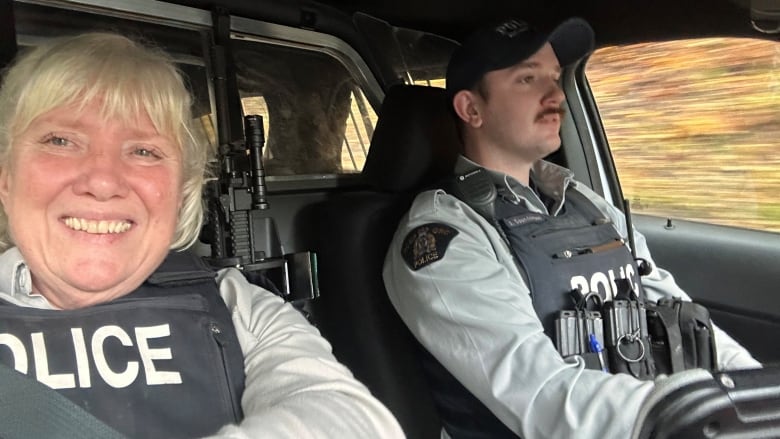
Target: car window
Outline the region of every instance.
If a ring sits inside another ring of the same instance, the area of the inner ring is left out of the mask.
[[[389,84],[403,83],[430,86],[444,88],[446,69],[450,57],[459,44],[455,41],[432,33],[392,25],[387,22],[367,14],[356,13],[353,18],[355,24],[364,37],[372,52],[381,53],[383,62],[388,64],[390,77],[385,80]]]
[[[780,232],[780,54],[780,45],[774,41],[734,38],[700,39],[606,47],[596,50],[587,63],[586,74],[597,103],[625,197],[630,200],[632,212],[762,230]]]
[[[244,114],[258,114],[264,117],[267,141],[264,153],[266,174],[279,176],[359,173],[363,167],[377,116],[366,98],[362,85],[344,65],[344,61],[314,47],[304,47],[253,39],[233,40],[233,49],[239,90]]]

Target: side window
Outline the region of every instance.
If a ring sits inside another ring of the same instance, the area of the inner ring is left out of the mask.
[[[625,196],[631,201],[632,212],[768,231],[780,232],[780,73],[780,44],[774,41],[730,38],[711,38],[601,48],[594,53],[588,62],[586,73],[598,106]]]
[[[456,41],[434,34],[409,28],[394,26],[387,22],[372,16],[362,13],[356,13],[353,18],[355,24],[364,37],[372,52],[382,53],[382,61],[386,63],[393,75],[386,81],[393,84],[401,83],[443,88],[445,87],[446,68],[452,53],[459,46]]]
[[[378,105],[377,90],[367,89],[366,72],[355,65],[355,60],[334,49],[334,42],[322,43],[322,35],[313,36],[313,42],[307,43],[305,34],[294,44],[282,36],[279,40],[252,36],[250,26],[247,33],[235,38],[232,46],[244,114],[258,114],[264,117],[267,142],[264,154],[266,175],[296,179],[317,178],[324,175],[360,173],[364,165],[377,117],[372,104]],[[364,14],[356,14],[354,21],[376,53],[382,53],[396,77],[394,81],[442,87],[446,62],[454,46],[454,42],[435,35],[393,26]]]
[[[345,66],[344,61],[316,48],[299,47],[249,40],[232,40],[239,91],[241,95],[244,114],[260,114],[265,119],[266,145],[264,151],[265,169],[268,176],[292,176],[359,173],[363,167],[377,116],[367,100],[360,83]]]

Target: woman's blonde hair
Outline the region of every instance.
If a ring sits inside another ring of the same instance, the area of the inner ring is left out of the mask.
[[[171,57],[161,50],[140,43],[116,34],[106,33],[86,33],[81,35],[59,38],[42,44],[21,55],[6,72],[0,91],[0,169],[8,165],[14,138],[28,128],[35,118],[51,110],[68,105],[84,106],[98,98],[102,104],[102,116],[132,122],[146,112],[158,132],[173,139],[180,148],[182,155],[182,204],[171,249],[185,249],[197,240],[203,221],[202,188],[205,180],[211,147],[193,131],[192,97]],[[4,210],[0,206],[0,251],[13,245],[8,228],[8,219]]]

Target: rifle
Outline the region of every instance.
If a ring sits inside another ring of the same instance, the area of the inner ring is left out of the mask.
[[[214,43],[211,47],[219,134],[218,160],[219,168],[217,178],[207,183],[204,193],[208,210],[201,240],[211,246],[211,256],[205,260],[216,268],[235,267],[243,271],[250,282],[260,285],[289,301],[299,304],[319,296],[316,256],[313,252],[284,253],[268,200],[262,156],[265,141],[262,116],[248,115],[244,117],[243,136],[234,136],[237,120],[230,117],[230,108],[240,107],[235,76],[226,72],[233,72],[229,48],[229,16],[225,9],[215,9],[213,14],[215,26]]]
[[[262,155],[264,140],[262,117],[257,115],[249,115],[244,118],[246,145],[227,144],[220,146],[220,172],[218,178],[207,183],[206,196],[208,208],[206,233],[203,238],[211,245],[211,257],[206,260],[214,267],[236,267],[242,270],[250,280],[280,295],[288,301],[310,300],[319,296],[316,267],[316,254],[308,251],[284,254],[268,201]],[[248,170],[243,170],[248,159],[250,166]],[[275,287],[269,285],[268,280],[275,282]]]

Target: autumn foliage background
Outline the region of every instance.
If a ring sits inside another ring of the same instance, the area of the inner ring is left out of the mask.
[[[713,38],[709,39],[609,47],[598,50],[588,62],[586,73],[599,108],[625,196],[630,198],[633,212],[644,213],[780,232],[780,74],[780,45],[773,41]]]

